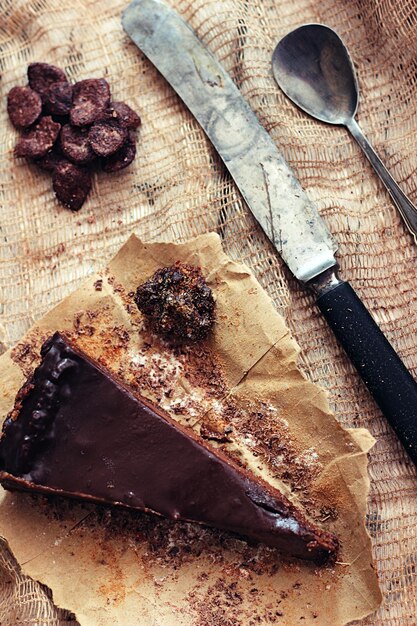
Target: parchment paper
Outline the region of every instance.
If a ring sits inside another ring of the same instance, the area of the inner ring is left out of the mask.
[[[38,322],[14,349],[0,358],[1,399],[0,410],[4,417],[12,407],[17,390],[38,361],[39,344],[55,330],[68,331],[82,347],[131,384],[158,400],[158,387],[170,384],[169,400],[173,416],[211,436],[215,443],[305,505],[321,525],[339,535],[342,547],[337,564],[321,569],[311,565],[284,559],[273,549],[249,544],[221,532],[189,524],[179,524],[145,515],[2,491],[0,502],[0,529],[25,572],[51,588],[56,605],[73,611],[82,626],[189,625],[315,624],[337,626],[367,615],[379,607],[381,596],[372,563],[370,539],[364,526],[368,485],[366,453],[374,443],[367,430],[342,430],[330,412],[325,391],[304,378],[296,366],[298,348],[265,292],[244,265],[233,262],[223,253],[218,235],[208,234],[184,244],[144,244],[133,235],[103,272],[93,277]],[[180,260],[201,265],[217,300],[218,319],[213,337],[207,346],[180,354],[148,334],[131,296],[136,286],[158,268]],[[233,424],[229,442],[216,443],[226,422]],[[139,369],[152,366],[141,379]]]

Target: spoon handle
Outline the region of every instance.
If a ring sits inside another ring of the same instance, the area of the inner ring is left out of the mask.
[[[363,151],[386,188],[402,216],[408,229],[413,236],[417,244],[417,208],[400,188],[386,168],[383,163],[362,131],[356,120],[352,118],[346,125],[348,129]]]

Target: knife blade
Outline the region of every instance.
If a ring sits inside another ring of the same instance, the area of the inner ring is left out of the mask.
[[[288,165],[229,76],[201,44],[186,23],[169,6],[154,0],[140,0],[132,3],[124,13],[122,21],[125,30],[181,97],[203,128],[217,150],[258,222],[263,229],[295,276],[302,281],[307,281],[335,264],[334,252],[336,248],[329,232],[314,205],[310,201]],[[294,246],[295,239],[299,245]]]
[[[340,279],[334,254],[336,248],[329,231],[315,206],[308,198],[288,164],[235,85],[217,60],[203,45],[189,25],[172,9],[159,0],[134,0],[123,13],[122,22],[125,31],[171,85],[201,125],[225,164],[255,218],[295,276],[316,292],[318,306],[376,401],[405,447],[411,459],[417,464],[417,384],[397,354],[348,282]]]

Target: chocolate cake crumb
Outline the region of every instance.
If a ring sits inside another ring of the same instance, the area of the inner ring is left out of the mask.
[[[204,439],[208,441],[213,441],[222,443],[231,442],[230,436],[229,438],[226,433],[226,428],[223,434],[218,432],[208,427],[203,425],[200,429],[200,436]]]

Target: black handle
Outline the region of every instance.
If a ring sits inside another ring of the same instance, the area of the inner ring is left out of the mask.
[[[417,465],[417,384],[395,351],[369,313],[349,283],[339,281],[337,285],[318,297],[317,304],[377,403],[404,446],[413,462]]]

